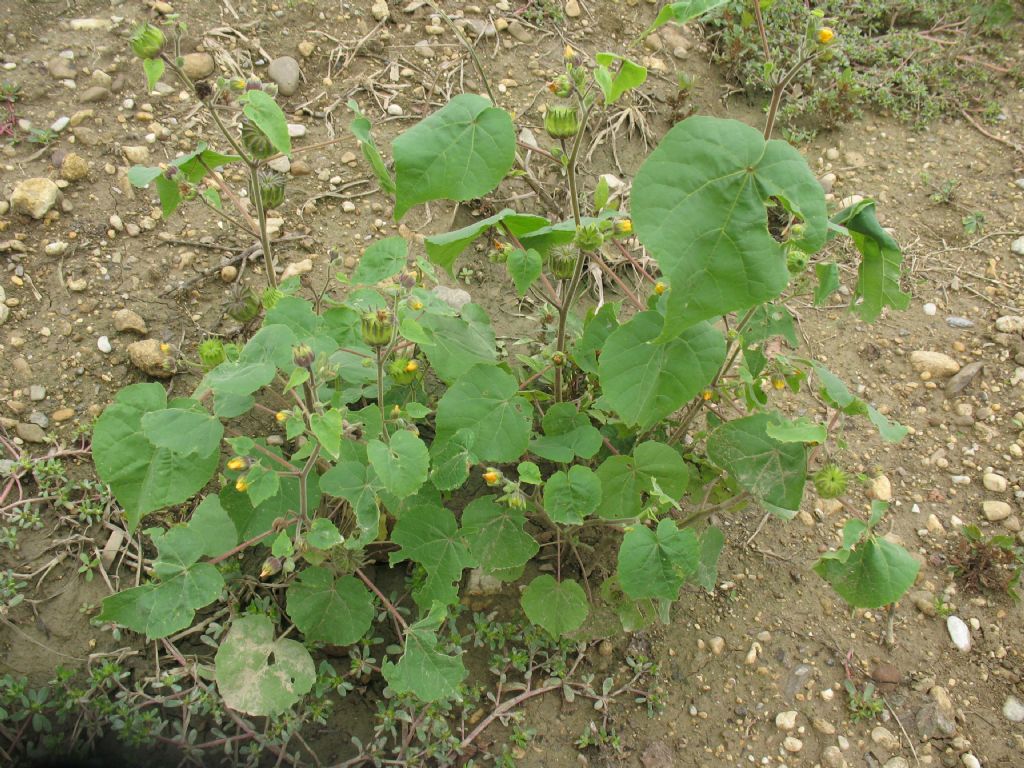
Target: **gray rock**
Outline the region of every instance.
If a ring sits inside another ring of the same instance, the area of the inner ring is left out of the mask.
[[[975,323],[971,320],[967,318],[956,316],[950,316],[945,319],[947,323],[951,328],[962,329],[966,329],[974,327]]]
[[[910,765],[906,758],[899,756],[890,758],[884,765],[883,768],[910,768]]]
[[[203,52],[196,52],[183,55],[183,60],[182,69],[189,78],[194,81],[203,79],[209,76],[214,72],[215,66],[215,60],[211,54]]]
[[[15,428],[16,435],[26,442],[33,443],[44,443],[46,440],[46,434],[42,427],[36,424],[26,423],[18,423]]]
[[[144,336],[148,331],[145,320],[137,313],[130,309],[124,308],[114,312],[113,317],[115,329],[120,332],[133,332]]]
[[[49,419],[46,415],[39,411],[32,411],[29,416],[28,421],[30,423],[38,426],[44,429],[49,426]]]
[[[50,75],[56,80],[74,79],[76,75],[76,70],[66,58],[58,56],[47,61],[46,67]]]
[[[882,726],[878,726],[871,730],[871,738],[874,743],[889,753],[899,752],[900,748],[900,742],[899,738],[886,728]]]
[[[1018,238],[1011,243],[1011,252],[1015,254],[1015,255],[1024,256],[1024,236]]]
[[[958,372],[949,379],[945,387],[945,392],[947,396],[952,396],[956,395],[969,386],[976,376],[980,373],[984,366],[984,362],[980,361],[975,361],[965,366]]]
[[[433,49],[425,40],[420,40],[414,45],[414,49],[417,54],[423,58],[430,59],[436,55]]]
[[[130,344],[127,349],[130,360],[134,366],[147,374],[156,378],[170,378],[176,371],[174,358],[169,352],[165,352],[161,347],[161,343],[155,339],[147,339]]]
[[[30,386],[29,393],[30,400],[35,401],[43,401],[46,397],[46,387],[35,384]]]
[[[533,34],[530,29],[516,19],[509,24],[508,31],[511,36],[520,43],[529,43],[533,41]]]
[[[924,739],[953,737],[957,731],[955,708],[946,690],[939,686],[935,686],[929,692],[932,701],[922,707],[916,717],[916,723],[919,734]]]
[[[1006,700],[1002,709],[1002,713],[1005,718],[1012,722],[1024,722],[1024,704],[1017,697],[1010,695]]]
[[[995,322],[995,326],[998,331],[1002,333],[1019,333],[1024,332],[1024,317],[1018,316],[1000,316]]]
[[[452,288],[442,285],[437,285],[431,290],[435,295],[450,306],[457,310],[461,310],[464,306],[472,301],[470,294],[464,290],[456,288]]]
[[[821,756],[822,763],[829,768],[847,768],[848,764],[843,755],[839,747],[833,745],[824,749]]]
[[[11,206],[13,211],[30,216],[34,219],[40,219],[56,204],[59,194],[59,189],[53,181],[47,178],[37,177],[26,179],[16,185],[11,197]]]
[[[301,71],[298,63],[292,56],[282,56],[273,60],[270,64],[267,71],[268,77],[277,84],[281,95],[286,96],[291,96],[298,90],[301,78]]]
[[[80,101],[84,103],[93,103],[107,100],[111,95],[111,91],[105,87],[99,86],[91,86],[83,91],[80,97]]]

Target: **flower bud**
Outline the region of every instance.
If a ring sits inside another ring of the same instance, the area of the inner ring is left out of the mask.
[[[249,485],[245,477],[243,476],[237,479],[235,483],[235,488],[239,493],[243,493],[247,491]]]
[[[228,315],[240,323],[248,323],[255,319],[259,314],[261,305],[259,297],[250,289],[246,288],[244,292],[229,303],[227,310]]]
[[[293,348],[293,363],[299,367],[308,369],[312,367],[315,357],[314,351],[307,344],[301,344]]]
[[[827,464],[818,471],[813,477],[813,483],[818,494],[821,498],[830,499],[840,497],[847,489],[847,475],[841,468],[834,464]]]
[[[280,423],[283,423],[287,421],[290,415],[285,411],[278,411],[275,415],[275,420]]]
[[[827,45],[832,42],[835,37],[835,33],[832,28],[826,26],[819,28],[816,34],[816,38],[819,44],[823,45]]]
[[[418,311],[423,310],[424,306],[423,302],[418,299],[413,298],[408,301],[408,307],[414,311]]]
[[[597,251],[602,245],[604,241],[604,237],[595,224],[588,224],[577,228],[574,244],[583,252],[588,252]]]
[[[552,356],[552,363],[557,367],[561,367],[565,365],[566,359],[564,353],[556,351]]]
[[[393,321],[389,311],[383,309],[364,314],[361,321],[361,331],[364,342],[370,346],[379,347],[387,345],[391,340],[393,329]]]
[[[260,579],[265,579],[278,573],[282,570],[284,563],[283,559],[273,556],[269,556],[264,562],[261,568],[260,575]]]
[[[165,36],[157,26],[145,23],[135,29],[130,39],[130,44],[133,51],[140,59],[152,59],[159,56],[165,43]]]
[[[219,339],[211,338],[200,343],[198,350],[200,361],[204,371],[210,371],[218,365],[226,360],[226,354],[223,342]]]
[[[546,111],[544,119],[544,127],[550,137],[556,139],[564,139],[574,137],[579,129],[579,121],[577,108],[569,106],[552,106]]]
[[[498,485],[502,482],[503,478],[501,471],[493,467],[488,467],[486,471],[483,474],[483,478],[487,485],[493,487]]]
[[[420,378],[418,361],[409,358],[399,357],[392,361],[389,367],[388,371],[397,385],[407,385]]]
[[[282,292],[278,287],[268,286],[262,293],[260,300],[264,309],[269,310],[273,309],[284,296],[283,290]]]
[[[787,254],[787,268],[790,273],[795,275],[804,271],[808,265],[809,261],[809,255],[797,249],[792,249]]]
[[[656,281],[654,288],[654,293],[659,296],[664,294],[667,289],[667,285],[662,281]]]
[[[574,273],[578,254],[577,249],[571,245],[563,245],[552,248],[549,255],[550,268],[553,276],[558,279],[565,280],[571,279]]]
[[[573,87],[573,83],[568,76],[563,74],[557,77],[555,80],[548,84],[549,91],[558,97],[565,98],[571,95]]]

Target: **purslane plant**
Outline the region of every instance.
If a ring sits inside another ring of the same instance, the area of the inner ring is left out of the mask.
[[[381,616],[399,640],[379,666],[390,691],[432,701],[457,697],[467,672],[461,656],[449,653],[443,631],[468,570],[521,588],[524,616],[554,636],[593,635],[602,616],[617,615],[626,631],[667,614],[687,582],[713,590],[725,534],[709,520],[753,507],[790,519],[802,503],[812,453],[828,447],[842,415],[866,415],[886,440],[899,441],[906,431],[853,394],[821,363],[778,351],[780,338],[795,349],[799,342],[783,298],[792,283],[809,283],[808,265],[830,237],[850,236],[862,255],[852,310],[868,321],[901,304],[899,247],[879,225],[868,200],[828,218],[822,189],[797,150],[735,120],[696,116],[674,126],[640,167],[633,184],[628,216],[609,203],[607,187],[580,175],[577,158],[592,113],[644,83],[646,69],[618,55],[599,53],[591,68],[569,49],[544,122],[553,144],[545,154],[562,168],[572,214],[563,221],[507,208],[459,230],[425,237],[423,255],[402,237],[386,237],[369,245],[340,297],[311,303],[285,284],[262,304],[262,326],[243,345],[205,345],[206,373],[190,397],[168,398],[162,385],[146,382],[122,389],[94,426],[93,452],[98,471],[121,505],[133,531],[150,512],[187,504],[186,522],[146,530],[156,550],[148,582],[105,599],[100,617],[156,640],[187,629],[211,603],[247,601],[264,592],[280,596],[281,615],[237,612],[216,654],[213,675],[228,707],[256,716],[285,712],[313,687],[316,673],[310,647],[355,644]],[[512,115],[481,96],[464,93],[398,136],[392,143],[393,176],[372,138],[369,121],[358,111],[352,128],[385,193],[394,195],[396,220],[424,202],[483,198],[505,181],[517,157]],[[477,303],[454,309],[428,288],[478,240],[487,237],[520,297],[531,293],[550,308],[539,353],[511,358],[498,348],[491,319]],[[823,558],[817,569],[852,606],[892,606],[914,581],[918,565],[903,549],[871,533],[885,508],[876,506],[869,521],[847,528],[842,549]],[[580,311],[588,272],[634,235],[662,274],[629,300]],[[776,404],[777,390],[807,388],[813,379],[823,418],[788,418]],[[173,164],[193,175],[247,159],[203,150]],[[394,603],[376,583],[387,566],[407,576],[413,606]],[[815,302],[825,302],[840,286],[836,264],[817,261]],[[582,541],[596,532],[615,541],[615,563],[592,562]],[[267,108],[252,122],[278,149],[284,114]],[[700,12],[702,3],[673,3],[671,21]],[[830,495],[846,484],[834,473],[819,483]],[[548,568],[535,563],[543,544]]]

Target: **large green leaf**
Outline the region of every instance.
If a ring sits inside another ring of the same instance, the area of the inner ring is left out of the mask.
[[[668,445],[654,441],[647,441],[636,446],[632,456],[616,455],[608,457],[598,468],[596,473],[602,484],[602,501],[597,511],[598,516],[607,519],[629,519],[637,517],[642,511],[643,495],[652,491],[655,482],[662,493],[679,500],[689,484],[689,471],[685,462],[678,452]]]
[[[119,391],[113,403],[105,409],[94,427],[92,446],[93,459],[100,478],[107,483],[125,512],[129,530],[133,532],[139,521],[146,513],[188,500],[208,482],[216,470],[219,460],[219,447],[204,455],[183,455],[166,448],[154,446],[145,435],[142,422],[145,414],[164,410],[167,404],[165,391],[160,384],[144,383],[129,386]]]
[[[827,220],[823,191],[801,154],[785,141],[766,141],[758,131],[738,121],[695,115],[674,126],[639,169],[630,195],[635,231],[670,281],[663,339],[697,322],[760,304],[780,294],[789,280],[784,249],[793,246],[812,253],[822,246],[826,238]],[[768,230],[768,207],[775,199],[805,222],[801,238],[782,245]]]
[[[512,209],[506,208],[494,215],[477,221],[460,229],[426,237],[424,243],[430,261],[452,273],[455,260],[473,241],[486,231],[501,224],[513,234],[519,236],[548,225],[548,220],[540,216],[518,213]]]
[[[249,395],[273,381],[276,372],[274,364],[267,362],[239,362],[228,361],[220,364],[206,375],[195,393],[198,398],[208,389],[216,393],[225,393],[237,395]]]
[[[885,306],[902,311],[909,305],[910,295],[900,289],[902,253],[898,243],[878,222],[874,200],[863,200],[839,212],[832,218],[832,222],[843,227],[850,236],[862,257],[855,289],[853,309],[868,323],[878,318]]]
[[[798,509],[802,498],[807,469],[806,447],[802,443],[782,442],[770,436],[768,430],[774,419],[773,415],[762,413],[727,422],[717,427],[707,439],[708,458],[716,465],[729,473],[736,483],[757,499],[781,510],[794,511]]]
[[[227,706],[238,711],[255,716],[268,716],[280,714],[286,711],[311,689],[316,678],[316,670],[312,657],[300,642],[284,638],[275,639],[273,622],[266,615],[243,615],[235,618],[215,657],[215,676],[218,688]]]
[[[441,491],[450,491],[462,486],[468,478],[470,467],[478,461],[471,451],[475,436],[470,430],[461,429],[444,440],[434,440],[430,447],[431,467],[429,477],[434,486]]]
[[[351,278],[353,283],[370,285],[398,274],[406,265],[408,254],[408,245],[404,238],[396,236],[376,241],[366,248]]]
[[[174,453],[185,456],[195,454],[201,456],[207,456],[219,449],[224,430],[220,420],[201,410],[178,408],[169,408],[161,410],[151,411],[144,414],[141,421],[142,430],[147,439],[157,448],[167,449]]]
[[[556,523],[575,525],[581,524],[585,517],[596,511],[601,502],[602,486],[600,479],[590,468],[580,465],[575,465],[566,472],[558,471],[549,478],[544,486],[544,508],[551,520]]]
[[[392,531],[392,540],[401,549],[391,553],[389,561],[393,564],[406,560],[411,560],[422,565],[429,574],[450,583],[460,578],[463,570],[476,565],[452,512],[444,507],[423,504],[404,511]]]
[[[886,505],[880,502],[874,502],[872,520],[868,523],[856,518],[849,520],[844,527],[842,548],[822,556],[814,566],[814,571],[831,584],[838,594],[854,608],[877,608],[894,603],[914,584],[920,565],[904,548],[874,534],[872,528],[884,512]]]
[[[696,573],[700,557],[700,547],[696,536],[690,528],[679,530],[673,520],[667,518],[660,521],[655,531],[642,525],[636,525],[623,537],[618,556],[618,578],[624,592],[634,599],[649,598],[676,599],[680,588],[687,578]]]
[[[243,113],[267,136],[278,151],[287,155],[291,153],[291,143],[287,125],[287,119],[283,111],[273,98],[261,90],[248,90],[244,96]]]
[[[711,380],[725,360],[726,346],[722,333],[706,322],[687,328],[666,343],[655,343],[656,338],[663,334],[663,319],[658,312],[648,311],[638,314],[608,335],[599,363],[599,375],[603,393],[603,402],[616,411],[625,423],[645,429],[662,420],[700,392]]]
[[[463,511],[461,523],[461,532],[467,543],[472,557],[489,572],[503,572],[520,568],[536,555],[539,549],[536,539],[524,531],[525,519],[523,513],[497,503],[492,496],[483,496],[473,500]]]
[[[355,513],[360,534],[359,538],[365,537],[370,541],[374,540],[378,534],[379,518],[379,510],[378,493],[381,488],[378,478],[371,467],[358,461],[349,460],[340,462],[326,472],[320,479],[320,486],[324,493],[347,500]]]
[[[388,443],[373,439],[367,445],[367,456],[376,474],[388,492],[400,499],[413,495],[428,478],[429,456],[428,449],[421,439],[408,430],[400,430],[392,434]]]
[[[385,659],[381,666],[381,672],[395,694],[411,693],[419,700],[427,702],[437,702],[457,696],[460,683],[468,674],[460,655],[450,656],[439,647],[437,635],[446,615],[446,608],[441,605],[434,605],[427,616],[408,627],[405,637],[404,654],[397,664]]]
[[[464,428],[474,435],[472,450],[479,460],[493,462],[510,462],[519,458],[527,449],[531,428],[531,417],[528,402],[518,395],[518,386],[514,377],[497,366],[478,363],[451,385],[438,403],[436,419],[437,439],[444,439]]]
[[[585,621],[589,612],[588,600],[583,588],[575,580],[565,579],[560,582],[549,574],[542,574],[534,579],[526,588],[521,597],[521,604],[528,619],[557,638],[579,628]]]
[[[598,374],[598,358],[608,337],[619,325],[617,318],[618,313],[621,307],[619,303],[606,303],[596,310],[589,310],[585,322],[582,336],[576,341],[571,351],[573,360],[585,373]]]
[[[463,201],[482,196],[495,189],[512,166],[515,158],[515,133],[510,115],[476,94],[460,94],[451,99],[446,105],[396,138],[392,144],[397,188],[395,218],[400,219],[413,205],[442,198]]]
[[[429,342],[420,342],[421,347],[438,376],[448,384],[462,375],[473,366],[482,362],[492,362],[496,359],[495,334],[485,310],[475,304],[467,304],[462,309],[460,317],[426,314],[419,320],[420,326],[430,334]]]
[[[357,642],[371,626],[375,613],[372,596],[368,589],[355,576],[345,575],[336,579],[329,569],[321,567],[311,567],[303,570],[287,590],[287,611],[293,622],[308,640],[316,640],[338,645],[349,645]]]
[[[588,459],[594,456],[602,445],[602,437],[599,431],[594,427],[586,414],[579,413],[575,404],[569,403],[559,403],[549,407],[542,421],[544,436],[530,440],[529,450],[542,458],[561,463],[569,463],[576,457]]]

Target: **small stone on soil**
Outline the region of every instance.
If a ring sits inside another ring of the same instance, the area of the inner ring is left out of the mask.
[[[137,333],[144,336],[148,331],[145,320],[137,313],[127,308],[123,308],[114,312],[113,317],[115,329],[120,332],[124,332],[128,331]]]
[[[282,56],[273,60],[268,67],[267,74],[270,79],[278,85],[279,91],[282,96],[291,96],[298,90],[301,77],[301,71],[297,61],[292,56]]]
[[[24,214],[38,220],[51,210],[56,203],[59,195],[59,189],[53,181],[47,178],[37,177],[23,180],[16,185],[10,199],[12,212]]]
[[[962,652],[969,652],[971,648],[971,638],[970,631],[966,623],[956,615],[952,615],[947,618],[947,630],[954,645]]]

